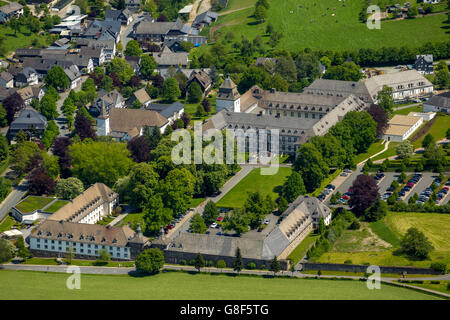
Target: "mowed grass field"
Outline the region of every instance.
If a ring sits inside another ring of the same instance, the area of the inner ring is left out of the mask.
[[[277,188],[284,184],[287,178],[292,173],[292,168],[288,167],[279,167],[278,173],[275,175],[261,175],[261,168],[254,169],[249,173],[231,190],[217,203],[217,207],[238,208],[242,207],[250,192],[254,192],[258,191],[265,197],[268,193],[274,201],[278,197]]]
[[[438,297],[407,289],[382,284],[381,290],[368,290],[365,282],[357,281],[302,279],[270,278],[241,276],[236,277],[224,275],[192,274],[177,272],[169,272],[147,277],[133,277],[126,275],[81,275],[81,290],[68,290],[65,285],[69,275],[61,273],[48,273],[40,272],[0,270],[0,300],[13,299],[68,299],[72,300],[79,299],[157,299],[222,300],[226,299],[241,300],[247,299],[258,300],[272,300],[331,299],[353,299],[366,300],[377,299],[400,300],[408,299],[412,300],[439,299]]]
[[[343,263],[347,260],[351,260],[353,264],[364,264],[366,263],[378,265],[393,266],[413,266],[429,268],[431,263],[436,261],[443,262],[450,266],[450,242],[448,241],[450,232],[450,216],[445,214],[389,212],[386,218],[382,221],[377,223],[372,230],[383,240],[388,242],[393,246],[384,248],[378,246],[377,250],[369,250],[357,252],[359,246],[362,250],[366,244],[371,244],[356,238],[357,242],[349,238],[349,242],[345,243],[346,238],[339,239],[331,251],[326,253],[316,260],[319,262],[324,262]],[[395,255],[394,252],[399,246],[399,240],[406,232],[409,227],[416,227],[429,239],[435,248],[430,255],[431,260],[424,260],[420,261],[410,260],[402,255]]]
[[[277,47],[278,49],[298,50],[304,48],[341,50],[365,48],[396,47],[402,45],[416,47],[428,41],[443,41],[448,40],[448,29],[447,14],[440,14],[421,18],[381,22],[381,29],[368,29],[365,23],[359,21],[359,13],[364,4],[364,0],[349,0],[345,1],[331,0],[269,0],[270,6],[267,18],[264,23],[256,24],[253,17],[254,7],[230,13],[220,17],[216,25],[224,26],[215,32],[215,38],[221,38],[229,31],[234,33],[235,39],[239,39],[243,35],[250,39],[254,38],[258,35],[264,35],[267,24],[271,23],[277,31],[281,31],[284,35]],[[239,8],[248,7],[249,0]],[[238,8],[236,4],[233,8]]]

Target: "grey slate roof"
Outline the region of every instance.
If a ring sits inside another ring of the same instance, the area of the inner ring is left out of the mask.
[[[29,129],[31,125],[38,130],[45,130],[47,123],[47,119],[42,115],[34,109],[30,107],[26,107],[19,112],[19,114],[11,124],[10,126],[10,130],[24,130]]]
[[[441,108],[450,108],[450,91],[448,91],[437,95],[435,95],[426,102],[424,102],[424,105],[429,105]]]
[[[177,101],[169,105],[165,104],[158,104],[152,103],[147,107],[144,109],[156,111],[160,114],[166,118],[169,118],[173,116],[175,112],[177,113],[184,109],[184,105]]]
[[[194,25],[203,23],[208,25],[212,22],[217,20],[218,18],[218,14],[214,12],[210,11],[207,11],[196,16],[196,17],[193,24],[195,24]]]

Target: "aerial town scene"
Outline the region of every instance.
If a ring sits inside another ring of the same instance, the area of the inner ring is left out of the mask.
[[[192,300],[198,304],[163,311],[172,319],[182,315],[216,317],[258,314],[274,317],[269,304],[251,308],[238,304],[208,309],[208,300],[247,300],[450,300],[450,0],[221,0],[0,0],[0,300]]]

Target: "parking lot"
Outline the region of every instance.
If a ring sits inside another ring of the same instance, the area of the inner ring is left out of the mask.
[[[434,180],[438,178],[438,174],[430,172],[423,172],[421,178],[417,182],[413,184],[409,191],[408,189],[403,196],[400,196],[401,201],[407,202],[416,192],[418,196],[425,195],[424,193],[432,184]],[[324,202],[329,204],[330,196],[338,191],[342,196],[343,194],[346,201],[343,203],[346,204],[350,196],[351,198],[351,192],[349,195],[348,191],[351,187],[354,181],[361,172],[355,172],[349,173],[349,174],[344,182],[340,185],[332,192],[327,194]],[[380,196],[385,195],[384,199],[385,201],[392,190],[388,190],[394,180],[398,181],[400,174],[397,172],[385,172],[383,177],[377,181]],[[442,195],[437,204],[440,205],[447,204],[450,200],[450,192],[441,191]],[[405,173],[408,177],[415,174],[413,171]],[[442,190],[442,186],[438,191]]]

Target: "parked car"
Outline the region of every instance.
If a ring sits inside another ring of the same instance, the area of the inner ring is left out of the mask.
[[[326,189],[335,190],[336,187],[334,185],[330,184],[328,185],[327,185]]]
[[[264,222],[264,224],[268,225],[270,223],[270,219],[268,218],[266,218]]]
[[[348,173],[344,172],[343,172],[339,175],[342,176],[348,176]]]
[[[223,216],[219,216],[217,219],[217,221],[223,221],[224,217]]]
[[[219,225],[215,222],[211,224],[211,228],[215,228]]]

